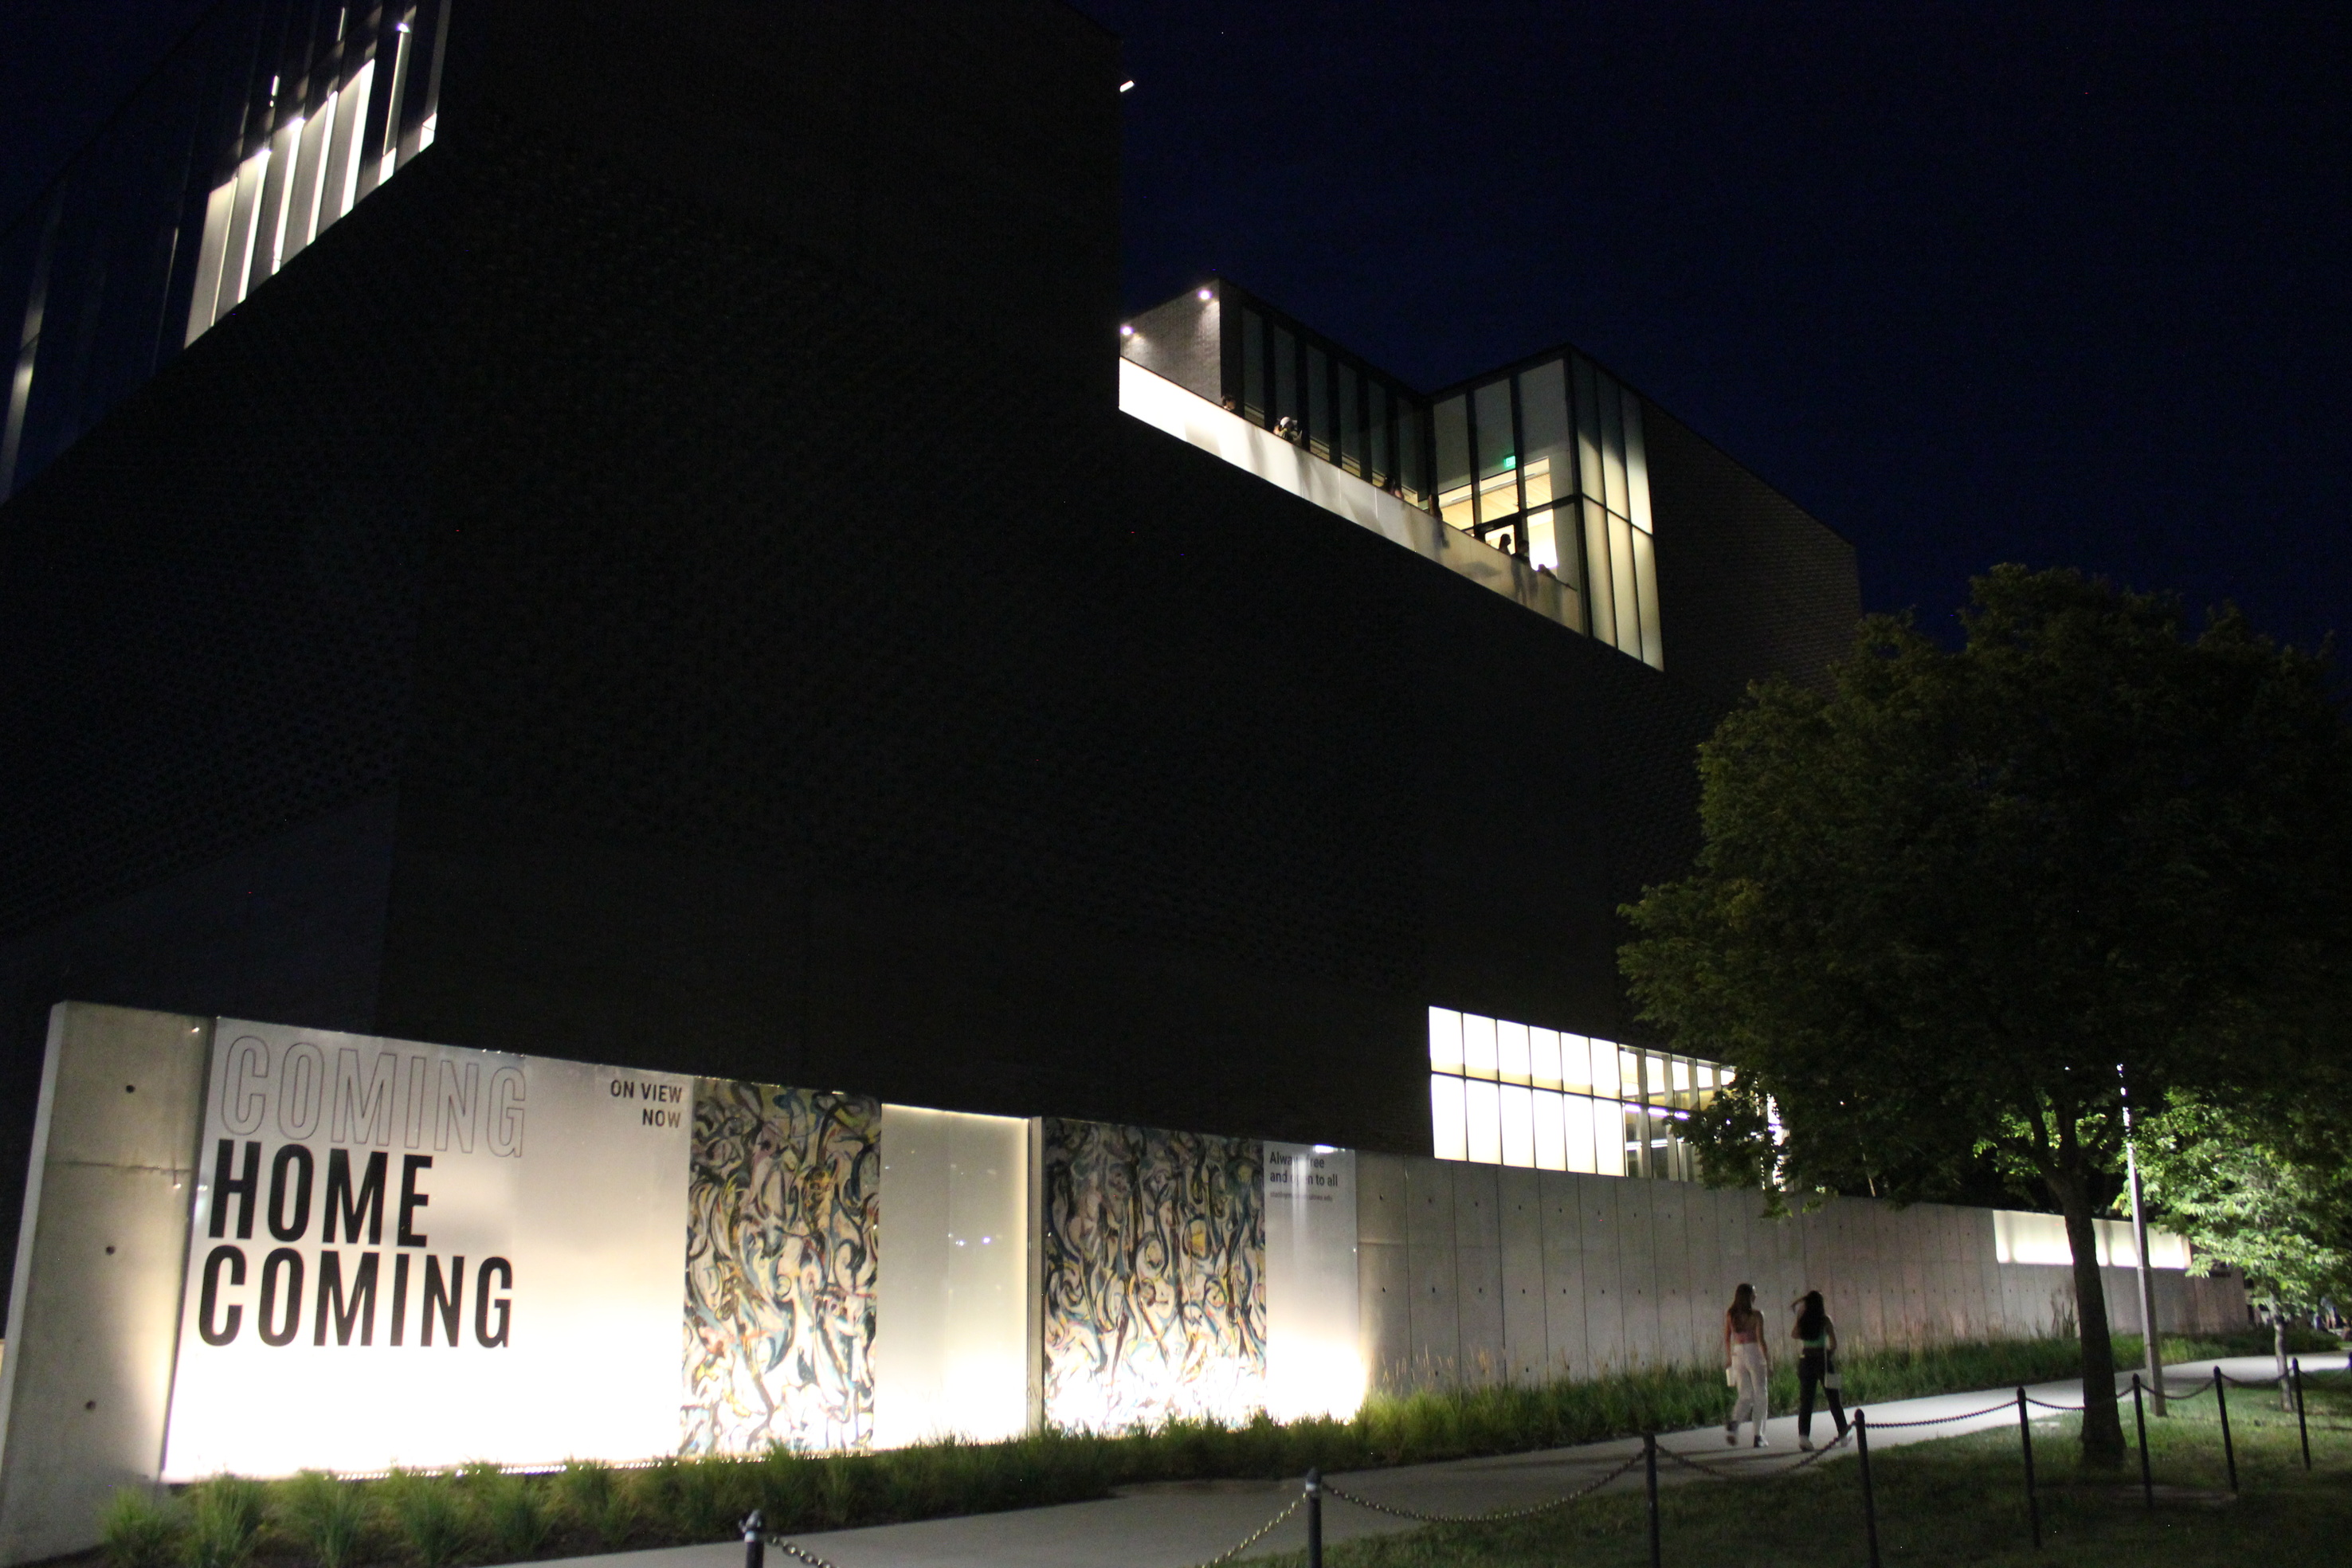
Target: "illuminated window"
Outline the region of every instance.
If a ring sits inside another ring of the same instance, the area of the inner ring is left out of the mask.
[[[383,74],[388,106],[376,102],[379,79],[372,41],[354,49],[343,80],[331,84],[306,116],[290,96],[281,102],[273,86],[269,107],[284,119],[208,195],[197,244],[197,265],[183,342],[193,342],[433,141],[438,116],[429,83],[420,107],[411,47],[418,23],[417,7],[410,6],[393,35],[391,65]],[[371,110],[376,110],[377,129],[369,134]]]
[[[1433,1146],[1438,1158],[1516,1167],[1690,1181],[1698,1179],[1697,1158],[1685,1131],[1691,1115],[1704,1109],[1727,1078],[1727,1070],[1710,1063],[1507,1020],[1433,1006],[1428,1012]]]

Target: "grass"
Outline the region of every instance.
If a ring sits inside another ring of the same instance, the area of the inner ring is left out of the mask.
[[[1177,1422],[1114,1436],[1046,1431],[998,1444],[944,1442],[867,1455],[812,1456],[776,1449],[754,1458],[674,1458],[628,1469],[577,1461],[551,1475],[507,1476],[489,1465],[355,1482],[312,1473],[267,1484],[221,1477],[161,1500],[135,1490],[117,1496],[103,1524],[113,1568],[432,1568],[726,1540],[747,1512],[760,1508],[772,1530],[802,1532],[1100,1499],[1119,1484],[1184,1479],[1297,1477],[1312,1465],[1334,1471],[1537,1449],[1720,1421],[1728,1396],[1716,1366],[1647,1369],[1591,1379],[1376,1395],[1349,1421]],[[1849,1405],[2063,1378],[2079,1369],[2074,1341],[2039,1338],[1843,1357]],[[2224,1341],[2167,1341],[2168,1360],[2268,1351],[2267,1334]],[[1775,1409],[1794,1405],[1793,1370],[1784,1364],[1776,1378]],[[2139,1345],[2119,1341],[2117,1360],[2127,1367]]]
[[[2143,1506],[2136,1451],[2122,1472],[2084,1473],[2074,1457],[2075,1417],[2037,1426],[2033,1437],[2044,1549],[2032,1548],[2017,1433],[2006,1430],[1876,1452],[1872,1458],[1882,1560],[1890,1568],[1906,1564],[2063,1565],[2160,1562],[2168,1568],[2241,1568],[2247,1561],[2341,1562],[2352,1510],[2352,1382],[2337,1371],[2307,1381],[2314,1470],[2304,1471],[2294,1417],[2261,1390],[2233,1390],[2230,1414],[2242,1487],[2231,1499],[2211,1397],[2175,1405],[2172,1416],[2149,1423],[2149,1459],[2160,1497],[2152,1512]],[[1864,1555],[1859,1467],[1845,1458],[1788,1477],[1666,1488],[1659,1504],[1663,1555],[1668,1563],[1799,1568]],[[1601,1495],[1544,1517],[1494,1525],[1437,1527],[1333,1546],[1325,1554],[1331,1568],[1633,1568],[1648,1564],[1646,1502],[1638,1492]],[[1304,1557],[1297,1552],[1252,1560],[1271,1568],[1297,1568]]]

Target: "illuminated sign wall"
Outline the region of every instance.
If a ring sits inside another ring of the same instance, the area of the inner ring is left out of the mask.
[[[1352,1414],[1366,1386],[1358,1344],[1354,1158],[1349,1152],[1048,1119],[1040,1122],[895,1106],[859,1097],[222,1020],[210,1050],[163,1469],[167,1478],[563,1460],[895,1446],[947,1436],[1002,1439],[1034,1423],[1110,1429],[1179,1415]]]
[[[165,1464],[171,1477],[453,1464],[474,1458],[638,1458],[679,1447],[679,1335],[694,1080],[575,1063],[223,1021],[213,1054]]]

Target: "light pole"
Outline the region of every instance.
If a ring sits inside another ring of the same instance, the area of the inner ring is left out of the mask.
[[[2159,1353],[2153,1280],[2140,1176],[2137,1170],[2126,1079],[2124,1088],[2123,1121],[2126,1133],[2127,1171],[2137,1265],[2137,1279],[2143,1330],[2144,1364],[2155,1412],[2159,1416],[2166,1415],[2166,1394]],[[2119,1079],[2124,1075],[2119,1063]]]

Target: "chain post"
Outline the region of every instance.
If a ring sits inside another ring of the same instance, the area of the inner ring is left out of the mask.
[[[2304,1387],[2299,1358],[2291,1361],[2292,1388],[2304,1462],[2306,1471],[2311,1470],[2312,1465],[2304,1394]]]
[[[765,1545],[763,1514],[756,1508],[740,1521],[741,1536],[744,1547],[744,1568],[763,1568]]]
[[[1319,1468],[1311,1468],[1306,1474],[1304,1485],[1307,1513],[1307,1568],[1323,1568],[1322,1496],[1322,1482]]]
[[[1853,1427],[1857,1441],[1857,1454],[1864,1509],[1867,1554],[1867,1568],[1882,1568],[1875,1516],[1874,1479],[1870,1464],[1867,1412],[1858,1409],[1854,1412]]]
[[[1654,1433],[1644,1433],[1643,1443],[1648,1513],[1649,1553],[1651,1568],[1662,1568],[1662,1540],[1659,1504],[1656,1436]]]
[[[2145,1508],[2152,1511],[2153,1500],[2151,1463],[2147,1444],[2146,1415],[2140,1375],[2136,1373],[2133,1377],[2133,1394],[2140,1469],[2141,1468]]]
[[[2233,1495],[2237,1493],[2239,1487],[2232,1436],[2228,1416],[2226,1398],[2226,1377],[2218,1363],[2213,1370],[2213,1384],[2217,1400],[2217,1409],[2223,1440],[2229,1488]]]
[[[2042,1542],[2033,1462],[2028,1397],[2021,1384],[2017,1390],[2016,1399],[2020,1426],[2025,1488],[2032,1544],[2036,1552],[2042,1549]]]

